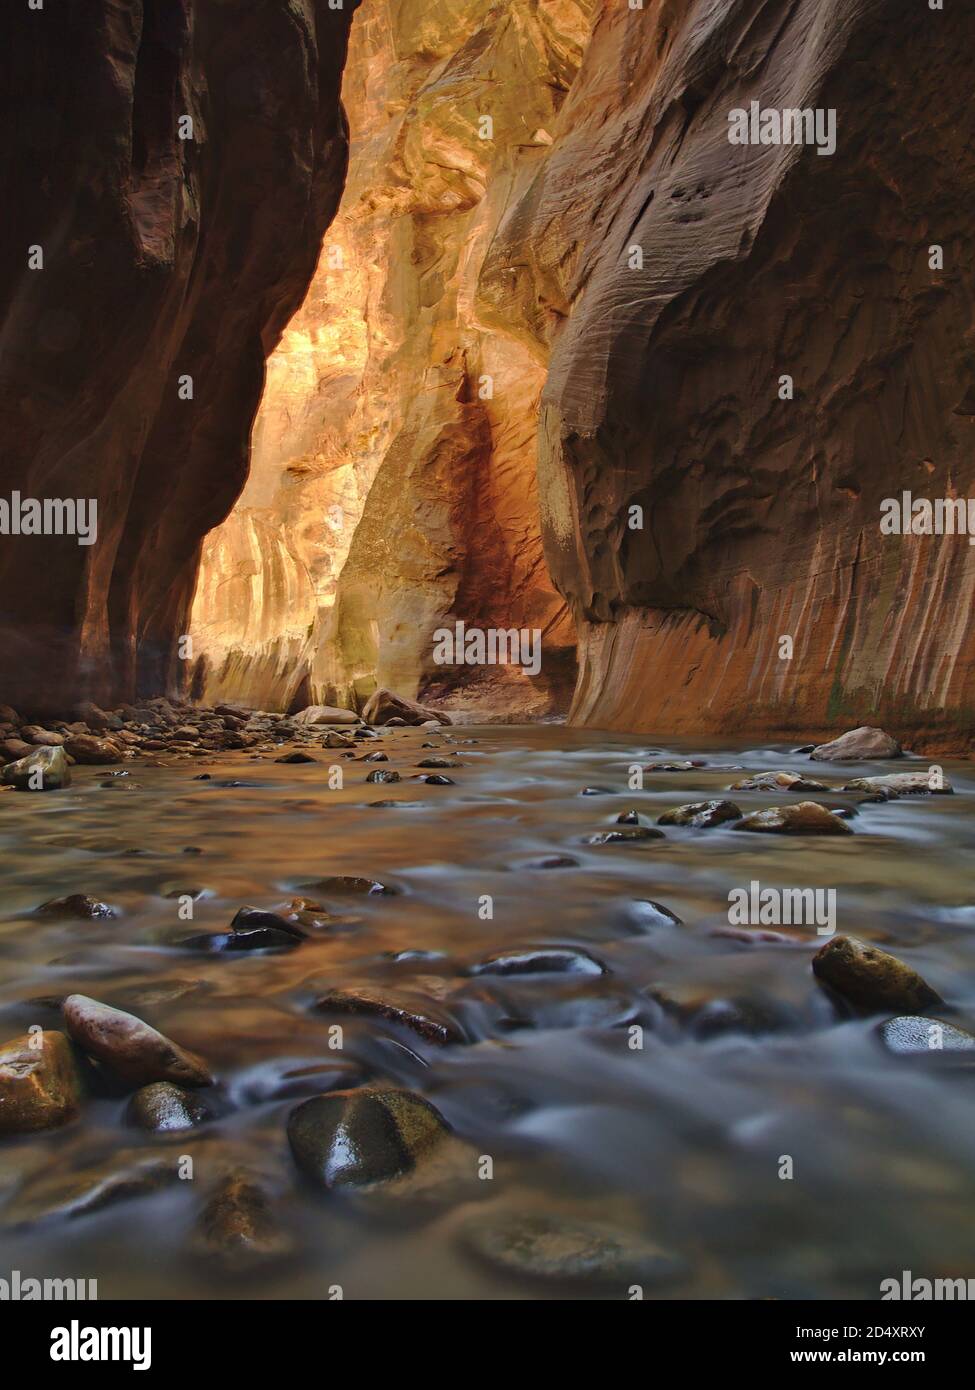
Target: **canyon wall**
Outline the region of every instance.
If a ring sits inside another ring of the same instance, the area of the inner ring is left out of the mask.
[[[884,723],[927,747],[968,745],[975,697],[975,553],[965,536],[882,535],[880,503],[905,491],[931,499],[975,494],[972,195],[975,184],[970,95],[975,77],[975,10],[888,0],[726,0],[648,0],[643,11],[605,3],[544,165],[496,235],[482,271],[480,293],[509,324],[514,311],[524,341],[552,349],[540,420],[539,470],[545,552],[557,587],[569,600],[580,633],[580,675],[571,717],[579,723],[658,732],[822,732],[865,721]],[[836,150],[728,143],[730,109],[819,107],[836,111]]]
[[[206,541],[192,620],[193,648],[202,655],[199,687],[209,698],[230,697],[280,709],[315,701],[361,705],[377,684],[495,718],[532,717],[567,707],[575,677],[574,630],[565,601],[550,582],[542,554],[535,472],[535,435],[547,350],[508,331],[505,319],[483,322],[475,296],[480,268],[500,220],[543,160],[589,33],[588,0],[520,0],[495,6],[482,0],[369,0],[355,20],[343,88],[352,137],[349,179],[340,210],[325,240],[311,290],[272,358],[255,432],[250,478],[233,514]],[[433,661],[435,629],[453,623],[540,630],[546,656],[537,679],[515,666],[441,667]]]
[[[39,10],[7,3],[0,18],[0,166],[5,206],[0,228],[0,497],[96,500],[97,541],[81,546],[73,535],[5,535],[0,543],[0,699],[33,711],[63,711],[84,695],[107,703],[174,686],[185,672],[179,658],[203,535],[226,515],[246,478],[251,424],[262,389],[265,359],[302,299],[343,186],[348,137],[338,94],[354,0],[335,10],[326,0],[170,0],[63,0]]]

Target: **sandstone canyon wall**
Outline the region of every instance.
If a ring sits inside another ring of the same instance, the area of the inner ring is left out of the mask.
[[[930,500],[972,494],[975,469],[975,377],[971,208],[975,169],[970,96],[975,76],[975,10],[886,0],[729,0],[649,0],[642,11],[605,3],[563,111],[548,159],[495,238],[481,274],[481,293],[509,323],[514,308],[524,340],[552,346],[540,426],[539,464],[545,550],[555,583],[568,598],[580,631],[580,676],[571,717],[585,724],[666,732],[823,731],[858,722],[883,722],[932,746],[968,744],[975,696],[975,553],[964,536],[882,536],[879,503],[905,489]],[[835,109],[838,146],[830,157],[808,147],[728,144],[728,112],[756,100],[764,107]],[[643,507],[644,530],[629,529],[632,506]],[[779,399],[783,374],[794,380],[794,399]],[[931,246],[943,247],[944,269],[931,269]],[[793,659],[780,659],[781,636],[793,638]]]
[[[179,681],[178,638],[185,633],[202,537],[227,514],[246,477],[250,428],[262,388],[265,358],[302,299],[341,192],[348,146],[339,88],[354,0],[335,10],[324,0],[64,0],[41,10],[5,3],[0,21],[0,143],[5,212],[0,225],[0,494],[39,498],[94,498],[98,509],[97,542],[81,547],[73,536],[5,536],[0,543],[0,698],[24,709],[62,711],[85,694],[106,703],[171,687]],[[180,396],[180,379],[192,378],[192,400]],[[192,117],[192,138],[180,138],[183,117]]]
[[[542,552],[535,473],[535,437],[546,352],[506,331],[506,321],[482,322],[475,296],[479,270],[499,221],[548,152],[557,116],[589,35],[588,4],[581,0],[521,0],[497,6],[481,0],[370,0],[355,18],[343,91],[353,135],[349,178],[339,214],[327,235],[310,292],[270,361],[247,486],[232,516],[206,540],[192,623],[195,650],[202,652],[207,698],[231,697],[281,709],[315,700],[361,705],[377,684],[498,717],[525,717],[567,707],[574,680],[574,631],[564,600],[550,583]],[[442,668],[433,663],[433,631],[460,619],[473,626],[539,629],[546,658],[535,680],[514,667]]]

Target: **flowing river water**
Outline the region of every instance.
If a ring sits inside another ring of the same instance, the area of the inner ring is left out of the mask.
[[[850,837],[798,837],[667,827],[666,838],[626,844],[583,843],[632,808],[650,825],[664,809],[719,796],[747,773],[790,768],[832,783],[926,764],[818,765],[781,747],[650,745],[650,740],[542,725],[452,728],[445,751],[461,759],[448,787],[410,781],[429,730],[384,730],[381,744],[402,782],[366,785],[370,765],[318,751],[319,763],[287,766],[244,752],[153,768],[129,763],[130,778],[82,767],[64,792],[0,796],[3,893],[0,929],[0,1019],[6,1036],[59,1025],[57,1000],[75,991],[132,1011],[207,1060],[218,1081],[219,1114],[198,1130],[161,1137],[128,1126],[125,1096],[95,1096],[66,1128],[0,1142],[0,1199],[14,1211],[19,1189],[44,1172],[69,1185],[73,1172],[123,1169],[149,1150],[192,1159],[192,1175],[81,1215],[55,1209],[26,1224],[0,1219],[3,1272],[98,1279],[99,1297],[274,1297],[419,1298],[632,1297],[628,1287],[519,1281],[473,1253],[467,1233],[511,1212],[592,1220],[652,1241],[674,1255],[673,1271],[647,1298],[876,1298],[885,1277],[974,1277],[975,1071],[890,1057],[876,1039],[877,1018],[846,1017],[815,982],[809,962],[824,940],[812,926],[782,929],[788,940],[743,940],[728,932],[728,891],[750,884],[836,889],[837,929],[877,944],[913,965],[947,1002],[937,1014],[969,1029],[975,1016],[975,828],[970,765],[943,762],[956,793],[860,806]],[[406,1086],[427,1096],[455,1130],[451,1172],[380,1196],[315,1192],[297,1174],[284,1134],[289,1113],[302,1097],[364,1079]],[[232,1279],[196,1254],[192,1236],[209,1178],[228,1162],[260,1174],[291,1252]],[[332,875],[368,875],[399,891],[392,895],[321,898],[341,920],[289,951],[205,955],[179,944],[190,934],[224,929],[242,904],[279,910],[303,884]],[[308,1007],[326,988],[359,986],[406,992],[455,1018],[469,1041],[440,1047],[382,1019],[343,1017],[342,1049],[331,1047],[333,1019]],[[581,946],[607,967],[602,976],[469,977],[468,966],[505,947]],[[111,903],[115,919],[67,922],[34,916],[41,901],[80,891]],[[628,767],[666,758],[705,759],[703,768],[645,774],[643,790],[627,789]],[[730,793],[745,812],[804,798],[766,791]],[[192,924],[180,919],[180,894],[195,894]],[[816,799],[854,807],[863,797],[839,792]],[[328,787],[328,765],[343,766],[344,789]]]

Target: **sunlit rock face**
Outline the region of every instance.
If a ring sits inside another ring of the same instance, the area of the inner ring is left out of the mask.
[[[5,4],[2,15],[4,216],[0,221],[0,495],[97,501],[97,541],[84,547],[69,535],[4,537],[0,543],[0,698],[24,709],[62,711],[87,694],[104,703],[174,687],[186,671],[180,659],[202,536],[226,515],[246,477],[250,428],[261,393],[265,358],[302,299],[342,188],[348,146],[338,93],[354,0],[335,10],[324,0],[130,0],[63,0],[40,10]],[[42,252],[42,268],[28,268],[32,248]]]
[[[590,30],[585,0],[519,0],[494,8],[479,0],[375,0],[356,16],[343,88],[353,139],[348,184],[306,299],[269,363],[248,483],[232,516],[206,539],[191,627],[207,698],[228,696],[279,709],[314,701],[360,705],[377,685],[491,718],[525,718],[567,707],[574,679],[574,626],[544,567],[535,474],[536,430],[548,348],[476,294],[480,270],[496,230],[544,160]],[[537,630],[542,634],[542,671],[532,677],[516,666],[443,666],[433,661],[435,631],[459,621],[471,627]]]
[[[729,0],[647,0],[643,11],[605,3],[540,169],[495,236],[480,276],[479,296],[532,349],[552,348],[540,425],[539,470],[545,552],[557,586],[568,598],[580,628],[580,677],[572,718],[595,726],[698,732],[815,730],[882,722],[931,746],[967,741],[975,695],[975,552],[966,537],[882,536],[880,503],[904,489],[929,499],[975,494],[975,362],[972,345],[973,265],[970,213],[975,175],[969,108],[975,70],[975,11],[947,13],[867,0],[799,0],[788,6]],[[838,146],[829,157],[794,145],[730,145],[728,111],[761,106],[835,108]],[[782,375],[794,378],[794,399],[779,399]],[[943,246],[944,270],[931,269],[931,246]],[[630,529],[631,506],[643,508],[643,529]]]

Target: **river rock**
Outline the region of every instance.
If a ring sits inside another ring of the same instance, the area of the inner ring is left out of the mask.
[[[421,774],[418,779],[422,783],[435,786],[446,786],[455,785],[452,779],[443,774],[435,773],[429,774]]]
[[[828,941],[813,957],[812,966],[817,978],[858,1009],[866,1011],[894,1010],[915,1013],[942,1002],[936,992],[909,966],[896,957],[854,937],[838,936]]]
[[[822,761],[860,761],[899,758],[903,756],[901,745],[892,737],[879,728],[868,726],[862,726],[846,732],[830,742],[815,746],[809,755],[810,759]]]
[[[363,761],[372,763],[389,762],[388,754],[379,750],[364,756]]]
[[[108,904],[85,895],[77,893],[50,900],[40,905],[36,910],[36,915],[83,920],[112,919],[117,917],[116,911]]]
[[[311,755],[301,750],[292,750],[292,751],[275,759],[275,762],[281,764],[297,764],[316,763],[317,759]]]
[[[677,1280],[686,1273],[686,1265],[680,1258],[638,1235],[579,1220],[560,1213],[517,1212],[503,1215],[481,1216],[466,1225],[460,1233],[461,1243],[469,1252],[507,1278],[518,1277],[554,1284],[592,1284],[614,1288],[624,1299],[631,1285],[656,1285]]]
[[[169,1082],[156,1082],[139,1089],[130,1100],[127,1113],[129,1123],[148,1131],[159,1133],[188,1130],[196,1127],[211,1118],[209,1107],[193,1092]]]
[[[366,877],[351,875],[336,875],[300,885],[302,891],[326,894],[347,894],[390,895],[395,894],[398,890]]]
[[[40,746],[54,746],[59,747],[64,745],[66,741],[65,735],[37,726],[23,726],[20,732],[21,738],[27,740],[31,745]]]
[[[417,768],[422,769],[452,769],[460,767],[464,765],[456,758],[430,757],[421,760],[416,763]]]
[[[809,800],[795,804],[777,807],[749,814],[735,825],[735,830],[787,834],[816,834],[849,835],[853,831],[840,818],[818,803]]]
[[[352,710],[320,705],[315,705],[307,707],[293,717],[295,723],[306,726],[323,725],[358,725],[361,721],[359,716]]]
[[[391,769],[374,769],[367,774],[366,783],[372,783],[389,784],[401,781],[399,772]]]
[[[426,1000],[409,994],[385,990],[380,993],[369,988],[332,989],[316,1000],[313,1006],[314,1012],[348,1014],[364,1017],[376,1017],[408,1028],[426,1041],[440,1045],[465,1041],[464,1035],[454,1020],[442,1012],[432,1009]]]
[[[900,773],[866,777],[853,779],[843,787],[844,791],[857,791],[893,793],[894,797],[909,795],[953,794],[953,788],[949,780],[942,773],[939,779],[941,785],[932,785],[932,778],[929,771],[909,773]]]
[[[108,740],[91,735],[82,734],[70,737],[65,744],[65,750],[78,764],[101,765],[115,764],[121,760],[118,749]]]
[[[883,1047],[895,1057],[909,1059],[925,1059],[935,1063],[948,1063],[975,1066],[975,1034],[939,1020],[915,1015],[900,1015],[887,1020],[877,1026],[876,1033]]]
[[[143,1150],[114,1151],[110,1157],[77,1171],[66,1170],[59,1164],[42,1171],[19,1191],[15,1200],[3,1213],[4,1221],[12,1227],[31,1227],[43,1221],[76,1219],[136,1197],[150,1195],[165,1185],[178,1180],[177,1165],[173,1157]]]
[[[650,929],[668,926],[683,925],[683,920],[670,909],[653,900],[634,900],[631,905],[633,915],[641,926]]]
[[[620,826],[615,828],[598,832],[584,838],[583,843],[593,845],[602,845],[620,843],[630,843],[665,838],[663,831],[651,827],[635,826]]]
[[[60,1126],[77,1115],[81,1104],[81,1082],[78,1067],[69,1041],[62,1032],[45,1030],[11,1039],[0,1046],[0,1135],[28,1133]]]
[[[326,1189],[370,1187],[408,1174],[443,1142],[450,1132],[445,1120],[431,1103],[418,1094],[407,1090],[364,1087],[313,1097],[292,1110],[287,1127],[287,1137],[296,1165],[307,1178]]]
[[[37,747],[29,754],[4,766],[0,775],[0,781],[21,790],[51,791],[69,786],[71,780],[70,767],[63,747]]]
[[[335,730],[329,730],[322,738],[320,746],[325,749],[349,749],[354,748],[355,744],[354,740],[351,736],[343,734]]]
[[[649,772],[670,772],[698,770],[706,765],[703,760],[688,760],[656,761],[644,766],[643,770]]]
[[[136,1088],[157,1081],[170,1081],[180,1085],[195,1087],[212,1085],[212,1077],[201,1059],[183,1049],[137,1017],[80,994],[73,994],[64,1000],[63,1011],[68,1033],[84,1051],[101,1063],[124,1083]]]
[[[784,770],[757,774],[735,783],[728,789],[735,790],[778,790],[798,793],[807,792],[821,792],[830,790],[827,784]]]
[[[0,741],[0,762],[5,764],[19,760],[30,754],[33,750],[32,745],[17,737],[9,737]]]
[[[194,1232],[193,1247],[200,1255],[217,1260],[229,1273],[237,1273],[285,1256],[294,1249],[294,1241],[275,1221],[270,1198],[257,1177],[245,1171],[234,1171],[222,1177],[204,1205]]]
[[[599,976],[607,973],[605,966],[585,951],[567,948],[528,948],[522,950],[500,951],[471,966],[469,973],[473,975],[496,975],[500,976],[549,974]]]
[[[694,828],[710,828],[741,819],[743,814],[740,808],[734,803],[728,800],[716,800],[705,802],[689,804],[663,813],[657,820],[658,825],[690,826]]]
[[[362,712],[362,717],[367,724],[381,726],[391,724],[394,719],[402,720],[405,725],[417,726],[435,721],[437,724],[450,725],[452,721],[448,715],[396,694],[387,689],[380,688],[371,696]]]

